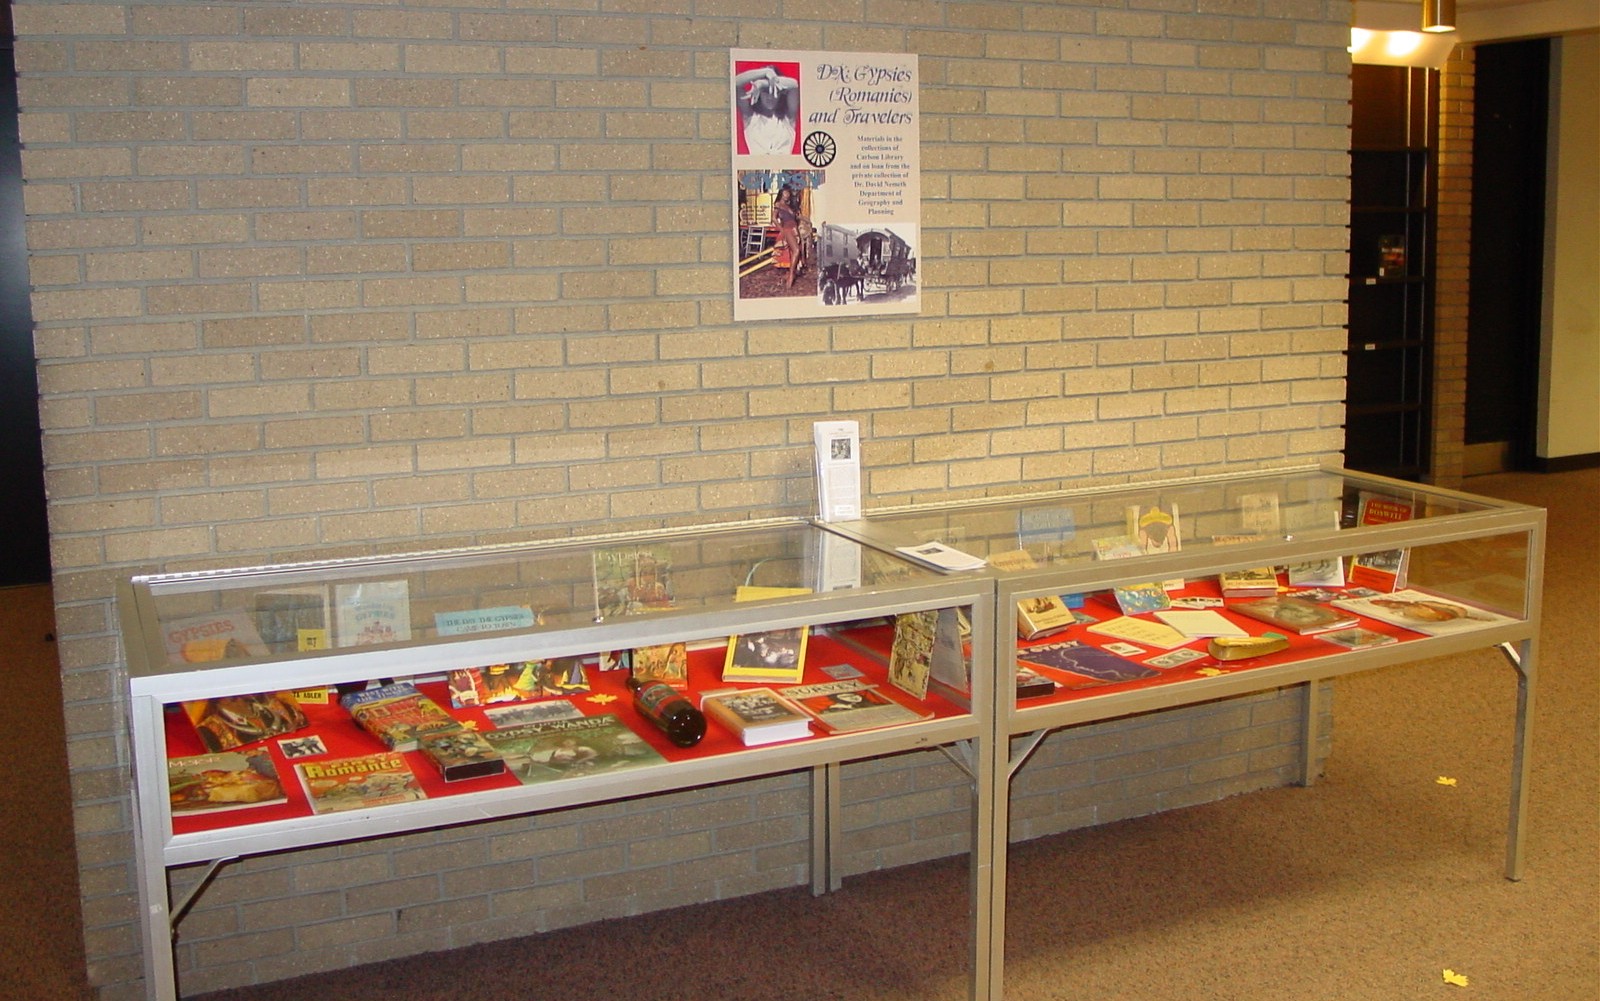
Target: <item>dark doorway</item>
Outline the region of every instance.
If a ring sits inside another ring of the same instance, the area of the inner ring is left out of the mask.
[[[1473,154],[1474,190],[1472,208],[1465,437],[1469,473],[1531,468],[1534,461],[1539,361],[1541,345],[1546,153],[1550,52],[1548,38],[1479,46],[1476,50],[1475,116]]]
[[[38,390],[28,278],[29,271],[24,224],[15,64],[7,3],[3,37],[0,41],[0,472],[7,486],[0,493],[0,525],[4,525],[10,542],[0,564],[0,586],[47,583],[50,579],[49,548],[38,403]]]
[[[1431,464],[1429,415],[1433,341],[1435,165],[1432,148],[1438,113],[1438,72],[1427,68],[1357,65],[1352,71],[1352,130],[1345,465],[1353,469],[1413,480],[1422,479]]]

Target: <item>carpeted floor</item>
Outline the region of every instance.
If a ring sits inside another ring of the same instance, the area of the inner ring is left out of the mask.
[[[1014,845],[1010,856],[1006,996],[1009,1001],[1190,999],[1404,1001],[1434,996],[1493,1001],[1578,1001],[1600,995],[1600,603],[1599,469],[1549,475],[1505,474],[1471,480],[1468,490],[1547,506],[1551,512],[1526,868],[1519,884],[1502,878],[1514,692],[1513,673],[1497,652],[1483,652],[1344,678],[1335,685],[1334,751],[1322,781]],[[499,1001],[616,996],[635,1001],[677,1001],[705,995],[723,1001],[917,1001],[966,997],[967,873],[965,859],[950,859],[850,878],[841,892],[816,900],[798,888],[204,996],[206,1001],[389,1001]],[[0,933],[0,975],[28,956],[81,963],[81,953],[43,957],[39,935],[51,922],[9,918]],[[71,998],[82,973],[67,969],[55,980],[24,981],[6,998]],[[34,813],[42,829],[16,838],[18,843],[71,844],[67,830]],[[1446,968],[1470,978],[1465,989],[1444,983]]]

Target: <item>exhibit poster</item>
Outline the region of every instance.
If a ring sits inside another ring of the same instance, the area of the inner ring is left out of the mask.
[[[734,49],[730,61],[731,149],[735,227],[734,319],[749,320],[919,312],[920,168],[917,56],[903,53],[848,53]]]

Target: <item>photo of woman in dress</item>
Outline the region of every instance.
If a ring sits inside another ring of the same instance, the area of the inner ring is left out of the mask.
[[[737,152],[741,155],[788,155],[799,153],[800,88],[798,63],[741,63],[736,66],[738,73],[734,80],[734,102],[738,118]]]

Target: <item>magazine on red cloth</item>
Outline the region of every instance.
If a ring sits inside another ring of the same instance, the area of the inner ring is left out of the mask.
[[[793,702],[831,733],[845,733],[915,722],[932,717],[932,711],[905,705],[870,683],[859,679],[844,679],[835,681],[779,688],[779,694]]]
[[[385,752],[371,755],[296,764],[295,769],[314,812],[320,814],[373,808],[424,799],[425,794],[402,754],[395,752]]]
[[[183,709],[207,751],[221,752],[301,729],[309,724],[291,692],[280,691],[219,697],[183,702]]]
[[[1231,604],[1227,610],[1303,635],[1323,632],[1356,626],[1359,620],[1355,615],[1335,610],[1307,600],[1291,596],[1282,596]]]
[[[1332,605],[1365,617],[1433,636],[1450,635],[1516,621],[1510,617],[1460,602],[1436,596],[1417,590],[1408,589],[1373,596],[1337,599]]]
[[[408,751],[417,749],[419,737],[425,734],[451,732],[461,729],[461,724],[409,682],[398,682],[377,688],[351,693],[341,698],[341,704],[364,730],[381,740],[391,750]]]
[[[287,802],[270,754],[264,747],[247,752],[234,751],[168,759],[168,770],[170,805],[173,814],[231,810]]]
[[[1350,584],[1380,591],[1394,591],[1407,587],[1409,548],[1357,554],[1352,557],[1348,577]],[[1357,526],[1382,525],[1410,520],[1415,516],[1411,500],[1364,491],[1359,495],[1356,520]]]
[[[1080,643],[1068,641],[1018,649],[1018,662],[1031,667],[1067,688],[1079,688],[1137,680],[1157,676],[1160,672],[1100,648]]]
[[[504,757],[508,769],[524,784],[575,778],[612,771],[663,763],[666,759],[634,732],[615,713],[529,724],[486,732],[482,736]]]

